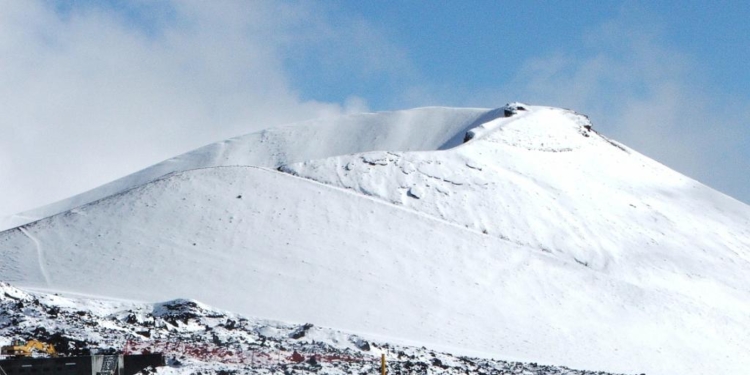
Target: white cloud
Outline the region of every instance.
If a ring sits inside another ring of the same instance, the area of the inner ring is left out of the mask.
[[[10,214],[73,195],[204,144],[274,125],[368,109],[366,101],[353,95],[343,103],[329,103],[302,99],[291,84],[284,67],[289,60],[315,57],[315,46],[334,41],[360,62],[369,62],[363,69],[381,69],[392,53],[394,65],[403,60],[398,51],[363,22],[332,26],[324,9],[314,3],[224,2],[125,3],[126,10],[96,3],[64,9],[67,4],[31,1],[5,3],[0,14],[0,168],[0,214]],[[379,51],[379,55],[360,54],[350,47],[366,43]]]

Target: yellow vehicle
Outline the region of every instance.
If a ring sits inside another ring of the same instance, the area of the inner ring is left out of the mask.
[[[37,340],[30,340],[25,343],[20,340],[15,340],[9,345],[0,347],[0,354],[7,356],[16,358],[31,357],[34,352],[42,352],[53,357],[57,357],[57,353],[53,345],[41,342]]]

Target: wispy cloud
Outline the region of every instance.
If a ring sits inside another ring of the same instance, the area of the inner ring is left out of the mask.
[[[606,134],[683,173],[733,196],[750,198],[747,176],[750,168],[750,101],[727,96],[719,91],[702,73],[706,66],[702,66],[692,57],[672,48],[663,38],[657,22],[641,10],[626,8],[617,18],[594,29],[582,38],[580,51],[573,53],[563,51],[528,60],[511,84],[499,91],[481,93],[478,101],[517,99],[535,103],[566,107],[589,114],[597,127]]]
[[[403,56],[374,29],[361,20],[334,25],[323,7],[315,3],[241,2],[127,2],[117,5],[93,3],[74,5],[37,1],[7,2],[0,13],[0,183],[0,214],[9,214],[73,195],[180,153],[214,141],[279,124],[367,109],[367,101],[354,95],[337,104],[302,98],[294,88],[285,66],[319,59],[321,50],[333,51],[332,45],[337,45],[362,72],[388,69],[387,64],[403,64]],[[366,43],[371,49],[356,49]]]

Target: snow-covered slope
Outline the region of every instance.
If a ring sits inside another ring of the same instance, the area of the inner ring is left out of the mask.
[[[500,110],[434,107],[373,114],[356,114],[333,119],[313,120],[285,127],[277,127],[215,143],[176,157],[89,191],[55,203],[0,219],[0,230],[5,230],[33,222],[144,184],[170,173],[208,167],[242,165],[274,168],[283,164],[352,153],[379,150],[434,150],[452,147],[461,143],[464,132],[503,114]]]
[[[723,303],[736,300],[733,289],[750,293],[750,284],[743,277],[750,264],[750,209],[737,201],[711,189],[594,132],[587,118],[569,111],[555,108],[532,107],[515,117],[495,119],[470,132],[471,142],[437,155],[433,152],[373,152],[309,161],[282,167],[283,171],[361,193],[540,251],[645,286],[657,286],[684,293],[708,302]],[[700,280],[701,288],[684,288],[686,279]]]
[[[245,136],[236,149],[216,144],[143,172],[151,182],[137,186],[138,176],[119,180],[129,189],[52,217],[0,233],[0,279],[28,287],[151,301],[186,297],[245,314],[294,322],[308,322],[452,351],[589,369],[656,374],[740,373],[748,366],[750,289],[742,279],[750,270],[750,208],[672,171],[592,131],[586,119],[570,111],[531,106],[506,119],[501,110],[428,109],[352,117],[335,125],[281,129],[273,142],[265,135]],[[315,152],[318,143],[326,143],[325,152]]]

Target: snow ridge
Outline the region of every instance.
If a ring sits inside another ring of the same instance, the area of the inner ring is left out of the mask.
[[[283,164],[346,154],[376,150],[435,150],[449,148],[459,144],[466,130],[502,115],[502,110],[459,108],[429,107],[390,112],[357,114],[331,119],[318,119],[281,127],[272,128],[211,144],[165,161],[128,176],[75,196],[49,205],[0,219],[0,230],[10,229],[84,205],[131,189],[156,180],[169,174],[196,169],[221,166],[254,166],[275,168]]]

